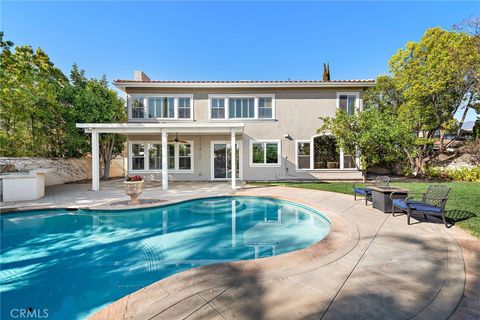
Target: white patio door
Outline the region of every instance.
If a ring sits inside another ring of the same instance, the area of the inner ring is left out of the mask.
[[[231,164],[231,143],[224,141],[212,141],[211,148],[211,180],[225,180],[230,179],[232,175]],[[236,143],[236,179],[239,179],[241,175],[241,168],[240,164],[241,152],[241,148],[239,143]]]

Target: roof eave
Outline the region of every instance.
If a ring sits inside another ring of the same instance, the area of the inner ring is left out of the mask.
[[[335,88],[358,87],[371,87],[375,85],[375,81],[355,82],[320,82],[314,83],[310,82],[282,83],[273,83],[269,82],[259,83],[184,83],[186,82],[178,83],[166,83],[144,82],[120,82],[114,81],[113,84],[119,89],[124,91],[129,87],[164,88]]]

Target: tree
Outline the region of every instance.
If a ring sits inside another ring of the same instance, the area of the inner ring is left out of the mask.
[[[403,91],[399,89],[393,77],[387,75],[383,75],[377,77],[375,86],[372,87],[365,91],[363,98],[364,107],[367,109],[370,108],[376,108],[382,111],[388,111],[394,114],[397,114],[398,110],[401,105],[405,103],[405,100],[403,96]]]
[[[323,66],[323,81],[330,81],[330,72],[329,65],[328,63],[324,63]]]
[[[64,98],[64,102],[70,107],[64,116],[68,119],[69,126],[68,145],[72,155],[78,155],[88,153],[91,149],[91,142],[88,136],[74,126],[77,123],[108,123],[125,122],[127,118],[124,106],[124,100],[118,97],[117,93],[108,87],[108,82],[105,76],[101,79],[88,79],[85,75],[85,71],[80,69],[74,63],[70,76],[70,80],[71,86],[65,91]],[[108,179],[109,175],[111,160],[122,153],[124,149],[126,140],[125,136],[114,134],[101,134],[99,141],[100,154],[103,164],[103,178]]]
[[[480,118],[477,118],[477,119],[474,124],[472,132],[473,137],[476,139],[480,139]]]
[[[397,112],[400,120],[409,125],[417,138],[415,143],[416,149],[414,163],[414,173],[421,175],[423,166],[444,150],[449,145],[442,143],[446,132],[456,132],[459,136],[461,126],[469,108],[478,108],[479,101],[480,75],[480,51],[475,37],[463,32],[455,32],[443,30],[439,28],[433,28],[427,30],[419,42],[409,42],[392,57],[389,63],[395,85],[401,94],[403,102],[399,106]],[[431,152],[432,139],[437,132],[440,132],[440,150],[436,153]],[[464,110],[463,117],[458,124],[453,115],[459,110]]]
[[[359,154],[361,164],[359,168],[365,181],[368,170],[379,163],[384,162],[395,161],[402,158],[404,154],[413,152],[412,148],[414,137],[410,132],[408,127],[401,122],[397,121],[396,116],[388,110],[382,110],[378,108],[368,108],[353,115],[349,115],[343,110],[338,110],[334,118],[327,117],[322,119],[324,122],[318,133],[328,132],[334,135],[337,142],[337,146],[343,150],[345,154]]]
[[[62,157],[65,153],[65,123],[62,116],[63,112],[63,107],[59,100],[59,96],[63,89],[68,84],[67,79],[59,69],[55,67],[46,53],[39,48],[34,50],[29,46],[16,46],[12,52],[13,42],[3,40],[3,33],[0,33],[0,44],[1,48],[0,59],[0,155],[5,156],[25,156]]]
[[[51,62],[47,54],[39,48],[34,50],[29,46],[17,46],[12,52],[13,42],[2,39],[4,33],[0,32],[0,136],[0,155],[15,157],[23,156],[42,157],[82,157],[92,149],[89,137],[76,128],[76,123],[92,123],[123,122],[127,119],[123,100],[117,96],[116,92],[108,88],[108,83],[105,77],[101,79],[87,79],[84,72],[74,64],[69,79]],[[100,152],[105,169],[103,177],[108,179],[111,160],[123,152],[126,137],[110,134],[103,134],[100,138]]]
[[[468,142],[466,145],[465,151],[469,154],[470,162],[471,164],[476,166],[480,166],[480,138],[478,138]]]

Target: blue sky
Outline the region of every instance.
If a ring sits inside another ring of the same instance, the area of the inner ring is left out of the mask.
[[[320,2],[166,2],[160,1],[138,2],[117,1],[41,2],[19,2],[1,1],[1,26],[6,38],[18,44],[27,44],[44,49],[59,68],[67,74],[74,62],[87,71],[89,77],[98,77],[105,73],[109,79],[131,79],[135,69],[143,70],[153,79],[198,80],[260,79],[267,80],[296,79],[320,79],[322,75],[322,62],[330,62],[332,79],[374,78],[378,75],[388,73],[388,58],[408,41],[418,40],[427,28],[436,26],[451,29],[452,25],[480,12],[480,2]]]

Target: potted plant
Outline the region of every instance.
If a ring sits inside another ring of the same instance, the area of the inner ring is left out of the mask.
[[[138,198],[141,193],[142,193],[143,189],[143,179],[141,176],[135,175],[137,176],[127,176],[126,181],[124,181],[126,192],[126,194],[130,196],[131,200],[130,200],[129,204],[139,204],[140,202]]]

